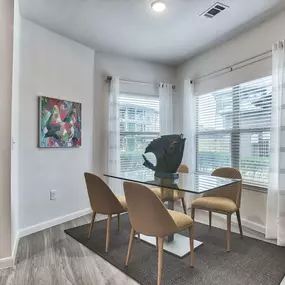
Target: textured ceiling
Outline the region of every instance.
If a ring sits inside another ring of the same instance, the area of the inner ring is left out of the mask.
[[[191,57],[200,53],[205,50],[234,36],[250,26],[272,16],[285,7],[284,0],[221,0],[219,1],[231,7],[211,20],[198,16],[217,1],[213,0],[167,0],[167,10],[161,14],[156,14],[149,9],[149,0],[20,0],[21,15],[32,21],[53,31],[82,43],[99,51],[127,56],[147,60],[170,64],[178,64]]]

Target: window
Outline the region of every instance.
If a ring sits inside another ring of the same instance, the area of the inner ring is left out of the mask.
[[[160,129],[159,122],[159,96],[149,96],[125,94],[121,93],[119,99],[120,125],[120,149],[121,173],[135,172],[135,174],[141,177],[144,173],[146,168],[143,165],[143,160],[142,155],[146,147],[151,141],[159,136]],[[153,160],[149,157],[150,160]]]
[[[211,173],[215,168],[222,167],[234,167],[240,169],[245,184],[262,187],[267,187],[268,181],[270,140],[271,110],[272,80],[271,76],[256,80],[229,88],[196,97],[196,144],[197,158],[196,165],[197,171]]]

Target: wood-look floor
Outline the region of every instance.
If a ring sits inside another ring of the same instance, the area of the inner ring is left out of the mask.
[[[137,285],[138,283],[129,278],[123,273],[100,257],[64,233],[65,229],[86,224],[92,220],[90,215],[62,224],[20,239],[17,255],[17,260],[15,268],[0,270],[0,285],[83,285],[117,285],[121,284],[128,285]],[[102,216],[97,215],[96,220],[102,219]]]
[[[138,284],[116,268],[94,253],[64,233],[64,230],[73,227],[91,222],[91,214],[80,218],[45,230],[20,239],[17,254],[17,259],[16,266],[10,269],[0,270],[0,285],[84,285],[136,285]],[[248,229],[244,228],[244,234],[255,238],[264,239],[262,235]],[[213,226],[224,227],[224,221],[220,221],[213,219]],[[107,217],[98,215],[95,220],[99,220]],[[238,228],[233,224],[232,231],[238,232]],[[197,259],[199,252],[197,251]]]

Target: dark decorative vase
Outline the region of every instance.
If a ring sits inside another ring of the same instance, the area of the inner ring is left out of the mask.
[[[159,138],[154,140],[149,144],[145,150],[145,153],[152,153],[156,156],[157,164],[154,166],[143,154],[144,162],[144,166],[154,171],[154,176],[158,178],[164,178],[173,180],[179,177],[177,171],[181,163],[183,157],[184,149],[186,138],[183,137],[183,134],[179,135],[164,135]]]

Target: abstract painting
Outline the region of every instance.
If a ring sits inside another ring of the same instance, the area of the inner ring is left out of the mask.
[[[39,124],[40,128],[39,141],[39,148],[66,148],[77,147],[81,146],[81,142],[82,134],[81,125],[82,121],[81,114],[81,103],[41,96],[39,99]]]

